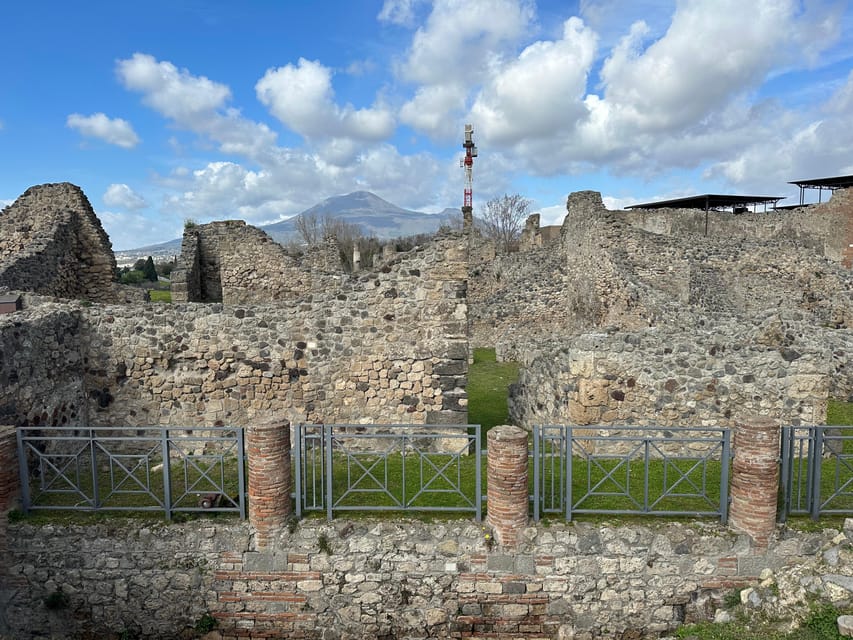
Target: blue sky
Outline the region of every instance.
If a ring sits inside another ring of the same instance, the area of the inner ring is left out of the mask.
[[[480,154],[474,168],[474,210],[495,195],[519,192],[531,199],[547,224],[561,221],[568,192],[597,189],[612,208],[654,199],[724,192],[797,197],[788,180],[853,173],[853,11],[848,2],[823,0],[434,0],[220,1],[33,2],[5,4],[0,11],[0,158],[0,204],[11,202],[31,185],[69,180],[83,188],[118,251],[179,237],[185,220],[243,219],[257,225],[289,217],[327,197],[365,188],[403,207],[429,212],[462,206],[463,174],[459,164],[464,123],[473,123]]]

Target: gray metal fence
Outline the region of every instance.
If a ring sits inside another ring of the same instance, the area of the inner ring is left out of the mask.
[[[538,520],[543,513],[564,513],[568,521],[576,514],[638,514],[680,516],[716,516],[725,524],[728,514],[728,496],[731,453],[729,430],[720,428],[672,428],[551,425],[533,427],[533,500],[534,519]]]
[[[242,428],[208,427],[197,429],[166,427],[131,428],[22,427],[16,430],[23,510],[68,510],[163,511],[168,519],[176,512],[235,512],[246,518],[244,434]]]
[[[293,454],[297,518],[307,511],[324,511],[330,520],[336,511],[420,511],[470,512],[480,521],[482,515],[481,430],[479,425],[419,425],[403,424],[387,425],[335,424],[323,425],[301,424],[295,427]]]
[[[790,426],[782,428],[781,458],[781,479],[782,506],[779,519],[784,522],[789,515],[808,515],[815,519],[822,515],[853,515],[853,426],[819,426],[797,427]]]

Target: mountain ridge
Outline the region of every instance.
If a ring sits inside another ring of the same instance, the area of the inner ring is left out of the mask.
[[[315,215],[319,218],[327,217],[340,218],[350,224],[357,225],[365,236],[373,236],[382,240],[434,232],[453,217],[460,215],[459,209],[447,208],[440,213],[428,214],[402,208],[368,191],[360,190],[343,195],[331,196],[286,220],[258,226],[277,242],[286,243],[299,238],[294,221],[301,216]],[[165,242],[114,252],[117,259],[126,262],[150,255],[170,258],[180,253],[182,238],[176,238]]]

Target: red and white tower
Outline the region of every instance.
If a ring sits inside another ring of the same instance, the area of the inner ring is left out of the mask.
[[[465,183],[463,207],[462,206],[464,228],[469,228],[473,223],[473,160],[477,155],[477,149],[473,141],[473,124],[466,124],[465,127],[463,147],[465,150],[465,157],[459,162],[465,171]]]

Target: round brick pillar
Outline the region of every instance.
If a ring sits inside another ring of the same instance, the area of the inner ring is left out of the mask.
[[[487,521],[494,530],[497,541],[504,546],[512,548],[518,545],[520,532],[527,526],[529,505],[528,480],[528,433],[517,426],[501,425],[492,428],[487,434],[487,477],[488,481],[487,498]]]
[[[256,533],[256,545],[259,549],[268,547],[278,533],[285,529],[291,512],[291,486],[290,429],[289,423],[284,420],[249,426],[247,433],[248,478],[248,494],[249,520]]]
[[[734,460],[732,468],[731,503],[729,523],[732,530],[749,535],[757,550],[765,550],[775,530],[777,514],[777,501],[779,484],[780,425],[768,418],[758,417],[735,425],[733,448]]]

